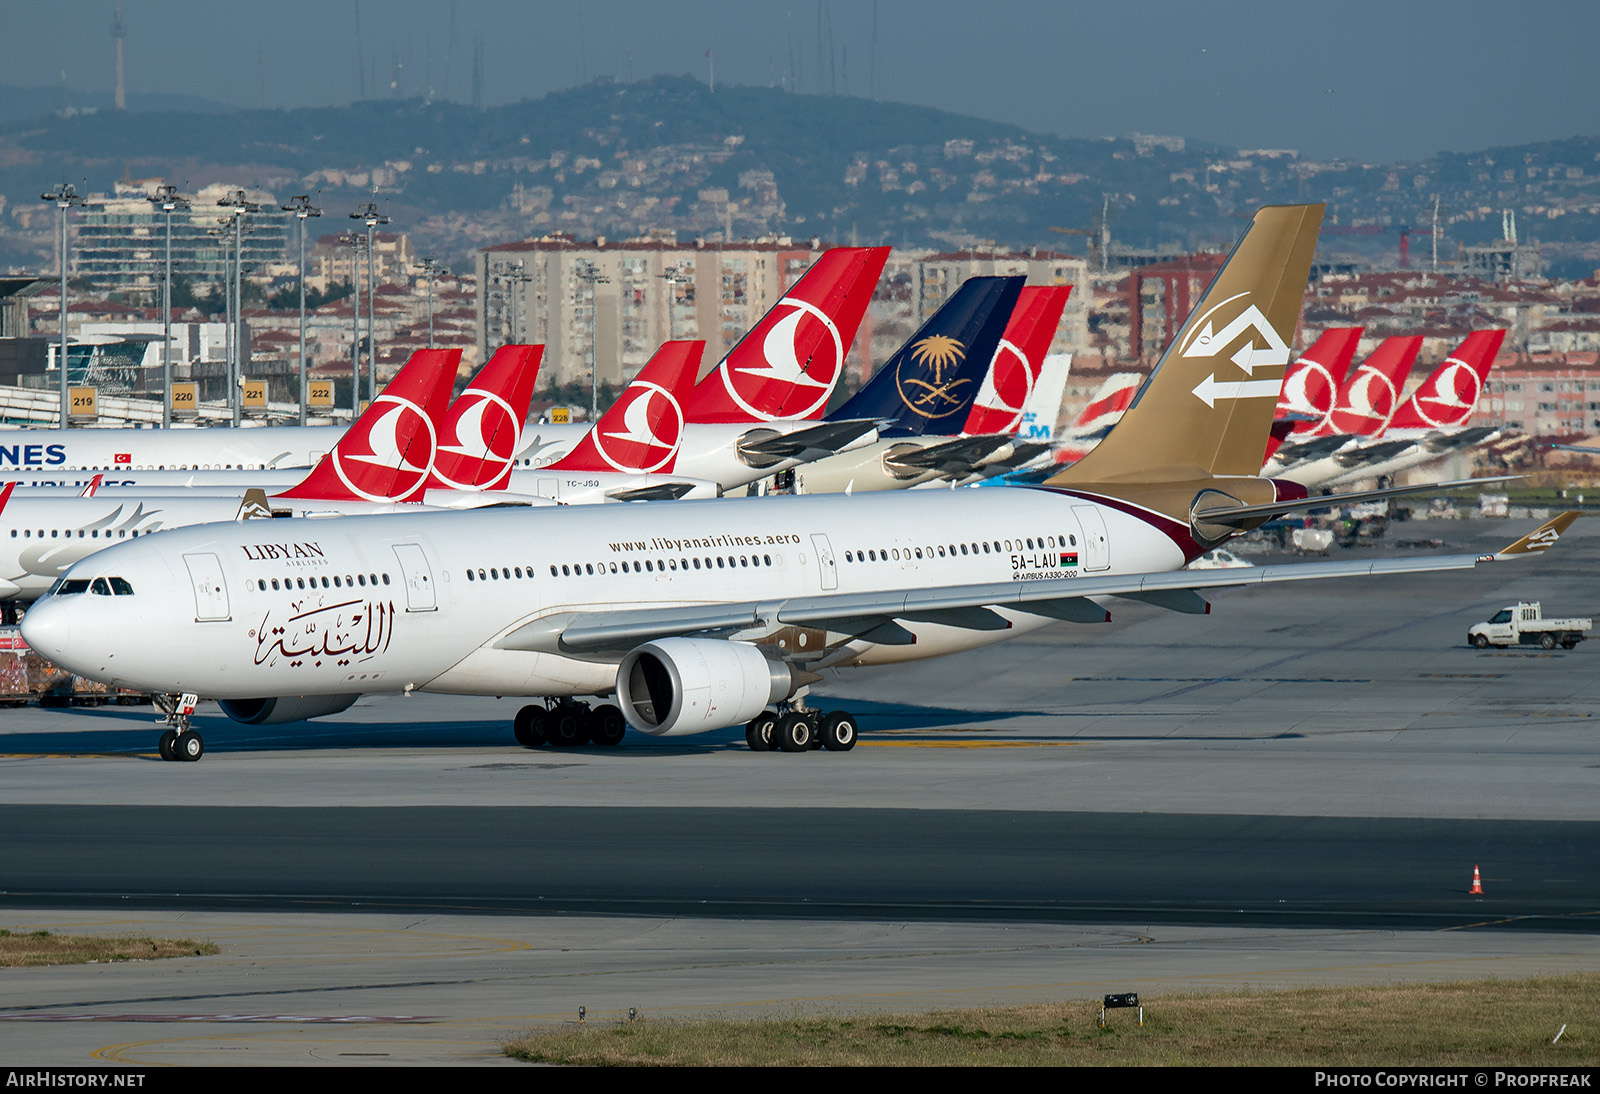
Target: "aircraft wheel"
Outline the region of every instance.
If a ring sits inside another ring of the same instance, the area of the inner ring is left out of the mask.
[[[158,750],[161,758],[166,761],[174,761],[178,759],[174,749],[174,744],[177,734],[173,729],[167,729],[159,737]]]
[[[1549,650],[1554,648],[1556,644],[1556,638],[1554,634],[1547,633],[1540,636],[1540,645],[1542,649]]]
[[[822,721],[819,734],[822,746],[831,751],[849,751],[855,746],[858,734],[856,721],[852,715],[843,711],[835,711],[828,714]]]
[[[595,708],[590,717],[589,737],[594,744],[606,747],[614,747],[620,744],[625,736],[626,722],[619,708],[609,704]]]
[[[178,736],[173,746],[174,754],[178,760],[189,762],[199,761],[204,752],[204,745],[203,740],[199,734],[191,730]]]
[[[581,745],[585,739],[584,721],[582,709],[576,706],[562,706],[551,712],[547,722],[547,735],[550,743],[559,747],[571,747]]]
[[[1475,635],[1471,640],[1474,647],[1480,650],[1487,649],[1490,644],[1488,638],[1484,635]]]
[[[535,748],[547,742],[546,728],[547,713],[544,707],[536,705],[529,705],[520,709],[514,718],[513,729],[516,740],[524,747]]]
[[[745,736],[748,747],[754,752],[769,752],[774,750],[774,737],[778,718],[773,712],[763,711],[755,716],[745,727]]]
[[[778,746],[782,751],[793,753],[806,751],[811,748],[816,732],[812,722],[806,714],[792,711],[781,716],[778,721],[775,737]]]

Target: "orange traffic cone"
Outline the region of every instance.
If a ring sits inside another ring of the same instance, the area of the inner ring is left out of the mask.
[[[1481,881],[1481,877],[1478,865],[1475,864],[1474,868],[1472,884],[1469,890],[1469,895],[1483,895],[1483,891]]]

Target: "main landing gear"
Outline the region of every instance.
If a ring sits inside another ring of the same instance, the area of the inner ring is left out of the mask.
[[[550,705],[531,704],[520,709],[514,718],[513,729],[517,742],[525,747],[532,748],[547,744],[559,747],[572,747],[587,744],[610,747],[620,744],[625,734],[626,724],[620,708],[609,704],[591,709],[588,704],[563,699]]]
[[[162,759],[168,761],[192,762],[199,760],[204,753],[204,742],[200,734],[190,726],[191,717],[199,699],[193,693],[179,694],[156,694],[152,700],[162,714],[157,723],[169,727],[159,736],[158,749]]]
[[[835,711],[825,714],[812,710],[794,708],[784,712],[764,711],[746,724],[746,742],[752,751],[763,752],[778,751],[796,753],[822,748],[831,751],[849,751],[855,746],[859,730],[854,716],[844,711]]]

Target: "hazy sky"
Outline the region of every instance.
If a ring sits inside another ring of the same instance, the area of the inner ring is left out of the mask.
[[[1038,0],[743,0],[280,0],[252,6],[196,0],[124,0],[127,85],[131,92],[187,93],[249,106],[339,105],[358,97],[363,75],[369,99],[401,92],[470,101],[474,54],[481,42],[484,98],[491,105],[544,94],[598,76],[642,78],[656,73],[707,75],[706,49],[712,49],[717,82],[765,85],[796,81],[800,91],[826,90],[930,105],[1073,137],[1149,132],[1173,134],[1247,147],[1292,147],[1308,154],[1383,161],[1598,132],[1600,5],[1592,0],[1301,3],[1296,0],[1077,2]],[[108,90],[113,86],[112,0],[59,0],[50,4],[6,4],[7,84],[81,89]]]

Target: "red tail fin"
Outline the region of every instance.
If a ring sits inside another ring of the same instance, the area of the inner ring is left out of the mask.
[[[428,487],[464,490],[504,490],[508,484],[520,442],[520,433],[529,411],[544,347],[539,345],[507,345],[497,351],[450,407],[440,430],[437,454]]]
[[[566,456],[551,465],[551,469],[569,471],[616,471],[640,474],[672,472],[686,422],[681,403],[697,376],[705,341],[671,341],[662,346],[612,406]]]
[[[1327,428],[1312,435],[1353,434],[1376,438],[1385,431],[1399,403],[1398,393],[1402,390],[1422,343],[1420,336],[1400,336],[1386,339],[1369,357],[1353,370],[1341,389]]]
[[[749,333],[735,345],[721,364],[696,387],[684,409],[690,422],[733,422],[820,418],[843,371],[847,355],[889,253],[889,247],[871,248],[837,248],[826,251]]]
[[[435,451],[438,426],[449,399],[461,354],[461,350],[418,350],[304,481],[276,496],[312,500],[406,501],[420,496],[427,483]]]
[[[1290,430],[1290,435],[1311,435],[1326,429],[1364,328],[1328,328],[1290,367],[1286,373],[1275,416],[1281,418],[1291,414],[1315,416],[1317,420],[1297,423]],[[1275,449],[1275,444],[1269,444],[1269,449]]]
[[[1068,286],[1023,287],[988,372],[969,414],[963,430],[968,435],[1014,433],[1020,425],[1025,404],[1038,378],[1046,355],[1053,340],[1072,287]]]
[[[1505,329],[1473,332],[1423,382],[1394,416],[1390,427],[1398,429],[1459,429],[1467,424],[1506,334]]]

